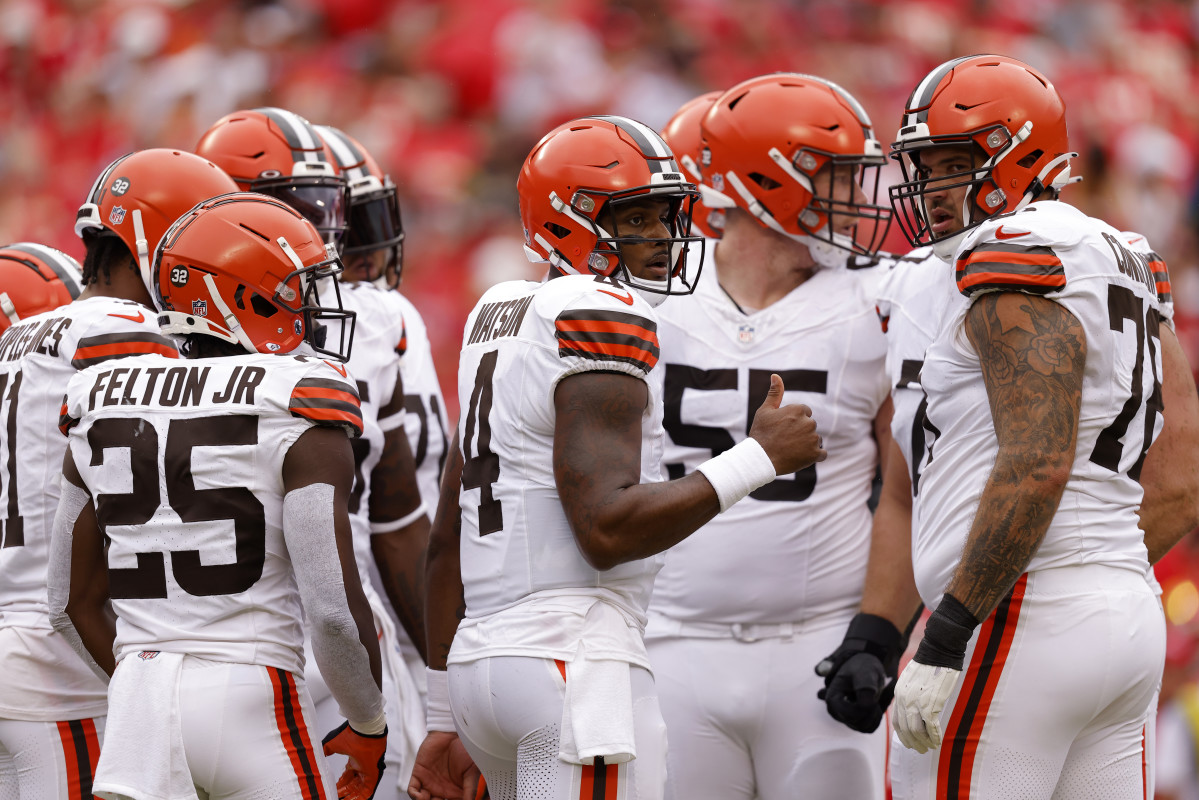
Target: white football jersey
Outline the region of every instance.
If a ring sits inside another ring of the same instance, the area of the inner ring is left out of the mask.
[[[173,362],[152,355],[86,369],[69,382],[63,422],[76,466],[96,503],[97,519],[109,540],[107,551],[110,593],[117,617],[116,660],[141,649],[180,652],[215,660],[277,667],[300,674],[303,667],[301,603],[282,530],[283,464],[291,444],[314,425],[340,426],[356,437],[362,430],[357,390],[342,365],[309,357],[249,355]]]
[[[444,466],[448,449],[448,440],[445,404],[434,363],[430,339],[423,319],[413,304],[399,292],[392,292],[393,297],[402,309],[407,333],[407,346],[400,365],[404,388],[405,425],[416,467],[419,489],[427,507],[430,518],[434,515],[439,495],[441,472]]]
[[[957,289],[952,264],[935,256],[930,246],[913,251],[905,256],[888,260],[888,269],[878,289],[876,304],[881,325],[886,335],[887,349],[886,363],[894,410],[890,431],[903,454],[912,485],[914,527],[917,523],[920,474],[933,434],[924,427],[927,400],[919,378],[927,349],[945,323],[966,300]]]
[[[356,313],[351,354],[345,366],[358,391],[363,421],[362,435],[352,440],[355,463],[354,483],[348,502],[355,554],[363,584],[370,583],[369,568],[373,561],[370,545],[369,507],[371,487],[370,477],[382,454],[385,433],[405,425],[403,398],[394,397],[401,359],[406,348],[405,319],[399,306],[391,298],[392,293],[369,283],[338,283],[328,280],[322,282],[320,296],[323,304],[328,304],[334,288],[339,292],[343,307]],[[328,324],[327,344],[336,342],[341,324],[335,321]]]
[[[1149,564],[1136,513],[1143,494],[1137,479],[1146,452],[1161,428],[1160,298],[1170,294],[1166,265],[1146,247],[1139,249],[1118,231],[1066,204],[1047,200],[982,225],[965,238],[954,261],[958,289],[969,299],[987,291],[1018,291],[1047,297],[1066,307],[1084,328],[1087,351],[1075,461],[1057,512],[1027,570],[1032,571],[1067,565],[1098,563],[1146,572]],[[977,356],[963,329],[968,303],[959,307],[927,352],[922,375],[928,402],[926,426],[936,434],[920,480],[921,525],[913,536],[913,559],[918,589],[926,604],[934,608],[956,568],[985,484],[997,456],[997,442],[985,386]],[[1043,368],[1052,369],[1053,353],[1047,353]]]
[[[73,374],[89,365],[151,353],[175,357],[175,346],[159,333],[154,313],[135,302],[94,296],[24,320],[6,330],[0,340],[0,511],[0,627],[36,628],[51,634],[47,605],[47,572],[49,540],[60,493],[59,485],[66,442],[58,428],[65,387]],[[15,719],[70,719],[104,714],[106,689],[80,659],[61,659],[61,649],[19,654],[0,647],[0,717]],[[36,664],[35,675],[18,663]],[[45,638],[35,637],[29,641],[46,642]]]
[[[829,456],[826,461],[764,485],[670,550],[654,587],[652,611],[682,621],[733,623],[800,622],[833,613],[853,611],[860,598],[868,553],[871,516],[867,503],[878,460],[872,425],[889,390],[884,369],[885,343],[863,270],[820,270],[778,302],[762,310],[744,314],[718,284],[716,269],[709,262],[693,296],[670,298],[659,310],[667,439],[665,466],[671,479],[693,472],[699,464],[743,440],[769,388],[771,372],[781,375],[785,389],[784,403],[809,405]]]
[[[658,355],[657,324],[654,311],[640,296],[626,288],[585,276],[564,276],[542,283],[519,281],[501,283],[486,292],[467,319],[458,377],[461,410],[458,431],[464,459],[460,500],[462,519],[461,560],[468,619],[496,615],[531,598],[558,593],[599,596],[642,620],[661,557],[628,562],[602,572],[584,561],[559,499],[552,463],[555,423],[554,391],[560,379],[586,371],[618,371],[646,381],[650,394],[643,424],[641,483],[659,481],[662,450],[661,395],[655,378]]]

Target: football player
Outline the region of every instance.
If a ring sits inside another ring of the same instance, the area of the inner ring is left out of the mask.
[[[696,184],[701,194],[693,204],[693,227],[709,239],[719,239],[725,223],[725,211],[721,208],[711,208],[704,202],[703,195],[711,190],[702,181],[702,168],[700,164],[702,145],[699,122],[723,92],[711,91],[692,99],[679,108],[661,131],[661,135],[673,152],[687,177]]]
[[[901,748],[893,749],[892,780],[896,797],[1132,798],[1145,796],[1153,758],[1145,740],[1164,654],[1164,620],[1153,588],[1144,536],[1138,526],[1142,470],[1162,423],[1162,355],[1171,349],[1169,279],[1164,262],[1138,237],[1125,235],[1057,200],[1060,190],[1072,181],[1064,101],[1045,76],[1014,58],[986,55],[949,60],[924,77],[909,99],[894,151],[906,176],[890,193],[912,244],[930,244],[954,262],[954,280],[962,300],[949,310],[926,353],[919,379],[928,401],[921,427],[930,438],[918,472],[918,518],[910,551],[919,595],[933,611],[919,648],[895,687],[893,721]]]
[[[666,469],[671,477],[682,476],[746,438],[774,373],[782,376],[795,401],[809,405],[820,422],[828,460],[772,480],[668,552],[654,587],[646,638],[670,738],[667,797],[883,798],[886,732],[863,735],[834,722],[816,699],[815,655],[832,650],[859,602],[869,546],[871,488],[890,417],[884,343],[863,271],[846,269],[852,257],[873,258],[889,224],[890,210],[874,203],[883,151],[860,104],[841,87],[814,76],[781,73],[747,80],[721,94],[700,121],[702,173],[709,205],[725,206],[724,229],[695,294],[664,306],[658,317],[665,384]]]
[[[642,799],[663,796],[665,733],[642,636],[649,595],[663,552],[761,485],[823,459],[815,424],[804,405],[780,406],[785,385],[774,375],[747,439],[676,481],[661,482],[662,414],[656,305],[694,288],[685,250],[703,239],[689,236],[689,210],[697,190],[680,173],[666,144],[653,130],[628,118],[603,116],[573,120],[546,134],[525,160],[517,184],[528,255],[548,264],[549,281],[499,283],[484,294],[466,322],[458,385],[463,412],[443,485],[429,556],[429,731],[408,791],[416,798],[460,796],[470,782],[462,745],[482,771],[492,798],[576,798],[583,792]]]
[[[337,320],[326,325],[326,340],[352,344],[347,367],[359,390],[364,433],[353,441],[355,480],[349,503],[354,545],[361,576],[382,639],[384,694],[393,723],[387,759],[393,771],[381,789],[380,800],[399,797],[420,740],[419,695],[396,651],[396,633],[386,606],[371,585],[368,567],[377,563],[379,573],[389,577],[384,587],[401,587],[387,594],[413,640],[424,641],[420,559],[428,538],[429,521],[416,484],[412,457],[404,431],[406,414],[399,364],[407,346],[404,318],[389,293],[364,282],[340,281],[341,275],[320,277],[316,282],[320,304],[349,308],[355,315],[352,329]],[[290,111],[270,107],[236,112],[219,121],[202,136],[197,148],[234,177],[243,189],[269,192],[297,210],[322,231],[326,239],[345,246],[346,212],[350,207],[350,173],[339,170],[334,151],[311,122]],[[335,699],[323,682],[315,659],[307,658],[307,678],[321,727],[333,726],[340,717]]]
[[[77,278],[73,259],[41,245],[14,245],[0,252],[5,272],[17,269],[23,280],[4,287],[13,308],[4,321],[19,317],[0,337],[0,420],[0,465],[4,465],[3,502],[6,509],[0,553],[0,706],[0,785],[17,789],[22,795],[52,798],[90,798],[93,774],[104,726],[106,688],[51,627],[46,606],[46,571],[52,519],[58,502],[64,439],[54,427],[69,377],[88,366],[145,354],[176,357],[175,346],[159,332],[144,276],[154,247],[175,218],[200,200],[237,188],[225,174],[202,158],[172,150],[153,149],[132,153],[113,162],[98,176],[76,218],[75,232],[83,238],[87,256]]]
[[[346,304],[358,310],[355,354],[349,365],[355,373],[383,376],[391,385],[375,387],[375,405],[384,402],[378,426],[368,427],[359,452],[366,487],[354,536],[365,581],[390,600],[376,609],[387,632],[381,645],[389,658],[387,675],[397,694],[390,757],[396,764],[396,783],[388,790],[402,796],[424,731],[423,700],[424,667],[423,574],[431,513],[436,506],[436,489],[447,441],[441,417],[442,402],[424,323],[409,302],[386,285],[387,275],[398,277],[402,264],[402,228],[395,186],[361,144],[344,132],[327,126],[315,126],[351,191],[344,248],[346,264],[339,289]]]
[[[403,231],[398,195],[394,183],[360,142],[337,128],[317,126],[351,189],[344,257],[346,270],[341,279],[369,282],[390,291],[378,299],[392,307],[390,315],[403,320],[406,346],[399,362],[403,388],[404,428],[413,458],[423,509],[419,514],[430,518],[437,504],[440,478],[449,445],[443,399],[425,323],[415,306],[398,290],[403,268]],[[406,606],[399,599],[408,593],[423,598],[423,565],[428,542],[427,531],[417,536],[415,527],[402,520],[372,527],[371,547],[393,551],[382,560],[397,562],[395,570],[379,571],[376,558],[368,562],[372,584],[392,601],[387,607],[396,627],[399,647],[422,696],[418,705],[404,710],[406,720],[414,712],[423,739],[425,641],[422,632],[413,639],[407,634],[410,627],[423,632],[423,618],[403,623],[393,612]],[[400,562],[417,567],[416,572],[398,569]],[[384,453],[392,449],[384,443]]]
[[[308,221],[277,199],[236,191],[204,202],[182,216],[161,240],[151,277],[162,332],[180,338],[186,364],[149,355],[87,369],[70,381],[59,427],[70,437],[51,553],[49,592],[51,620],[91,665],[110,678],[107,732],[93,790],[131,798],[207,796],[370,799],[381,776],[386,737],[377,639],[352,556],[348,510],[354,467],[350,439],[363,430],[357,390],[340,363],[295,353],[323,351],[319,329],[348,312],[317,303],[315,280],[340,268],[335,252]],[[303,678],[301,607],[322,673],[348,721],[325,738],[324,751],[349,754],[349,766],[337,785],[311,740],[312,707]]]

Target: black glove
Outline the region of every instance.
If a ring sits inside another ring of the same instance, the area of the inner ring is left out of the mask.
[[[860,613],[854,617],[840,646],[816,666],[816,673],[825,678],[825,687],[818,692],[819,699],[825,701],[828,712],[835,719],[853,729],[865,733],[876,730],[893,697],[900,659],[905,647],[905,636],[890,621],[875,615]]]

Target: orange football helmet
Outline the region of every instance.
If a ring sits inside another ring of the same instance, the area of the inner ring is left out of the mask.
[[[31,242],[19,242],[0,248],[0,312],[0,332],[23,319],[67,304],[79,296],[81,289],[81,267],[74,258],[54,248]]]
[[[364,279],[375,280],[382,277],[388,288],[397,288],[400,282],[402,267],[402,244],[405,237],[396,186],[366,149],[355,139],[339,129],[327,126],[314,126],[332,153],[341,175],[347,180],[350,196],[346,232],[341,252],[348,271],[355,271],[353,262],[364,263],[369,273],[374,268],[364,259],[354,258],[385,249],[387,255],[380,274],[370,274]]]
[[[349,199],[346,179],[337,173],[334,157],[312,125],[298,114],[279,108],[263,107],[255,109],[233,112],[218,121],[203,134],[196,148],[196,153],[209,159],[226,171],[241,189],[270,195],[290,205],[311,221],[327,242],[336,243],[346,230],[346,210]]]
[[[903,122],[891,151],[903,169],[904,181],[891,187],[890,196],[904,234],[914,246],[951,240],[996,215],[1015,212],[1049,190],[1054,197],[1061,188],[1081,178],[1071,178],[1069,161],[1078,154],[1069,152],[1064,101],[1054,87],[1042,74],[1022,62],[1006,56],[976,55],[949,60],[936,68],[921,81],[906,102]],[[921,151],[935,146],[972,145],[982,162],[977,168],[937,179],[939,190],[969,186],[962,208],[963,228],[938,237],[933,234],[924,201],[926,182],[920,161]]]
[[[548,261],[554,274],[591,274],[613,278],[652,296],[648,301],[671,294],[690,294],[698,276],[687,275],[686,248],[694,243],[703,248],[704,238],[690,235],[691,209],[699,191],[679,170],[667,143],[653,130],[640,122],[619,116],[593,116],[566,122],[543,137],[526,158],[518,177],[517,188],[527,256],[534,262]],[[639,237],[617,237],[605,230],[613,205],[649,195],[670,200],[671,267],[665,280],[657,281],[634,277],[625,265],[621,250],[622,244],[642,244]]]
[[[173,149],[147,149],[122,156],[107,166],[94,183],[77,215],[74,228],[76,235],[82,238],[86,232],[101,233],[109,231],[119,236],[137,260],[143,281],[152,296],[150,269],[153,254],[163,235],[176,219],[202,200],[237,190],[236,183],[218,167],[200,156]]]
[[[342,308],[339,291],[334,291],[335,306],[322,307],[318,299],[318,280],[335,275],[342,268],[333,245],[325,243],[313,225],[290,206],[277,199],[251,192],[237,192],[206,200],[185,214],[167,231],[154,257],[153,294],[160,313],[157,321],[166,335],[202,334],[239,344],[251,353],[289,353],[306,342],[315,353],[345,361],[349,358],[355,314]],[[324,320],[341,321],[342,339],[336,349],[326,349]]]
[[[843,266],[850,254],[872,257],[881,245],[890,224],[891,209],[877,204],[879,174],[886,161],[880,144],[875,138],[870,119],[856,99],[837,84],[809,75],[778,73],[746,80],[722,94],[701,121],[702,148],[700,165],[707,185],[753,216],[763,225],[807,245],[817,263],[827,267]],[[850,217],[854,224],[849,233],[839,232],[836,217]],[[853,185],[842,189],[838,198],[833,185],[846,181]]]
[[[704,193],[707,188],[702,182],[702,171],[698,162],[702,148],[700,122],[702,118],[722,93],[718,91],[712,91],[692,99],[679,108],[663,129],[661,133],[688,177],[698,185],[701,195],[694,203],[692,211],[692,225],[708,238],[720,238],[724,225],[725,211],[721,208],[710,208],[704,202]]]

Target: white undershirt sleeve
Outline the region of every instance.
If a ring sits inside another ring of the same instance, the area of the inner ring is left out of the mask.
[[[383,697],[372,676],[368,655],[359,638],[358,628],[347,601],[334,530],[334,488],[328,484],[311,484],[286,494],[283,506],[283,529],[305,612],[315,658],[325,681],[351,727],[362,733],[375,726],[383,712]]]

